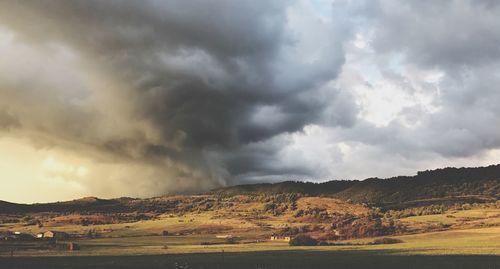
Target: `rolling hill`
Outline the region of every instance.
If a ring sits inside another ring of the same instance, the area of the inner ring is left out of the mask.
[[[304,196],[327,196],[353,203],[362,203],[389,208],[401,208],[434,204],[489,202],[500,199],[500,164],[486,167],[468,168],[448,168],[418,172],[416,176],[402,176],[384,179],[378,178],[371,178],[360,181],[335,180],[321,183],[287,181],[278,183],[264,183],[232,186],[213,190],[205,194],[196,196],[169,196],[141,199],[128,198],[106,199],[101,199],[94,197],[87,197],[75,200],[63,202],[34,204],[29,205],[12,203],[0,201],[0,213],[45,212],[134,212],[163,212],[177,208],[184,211],[196,210],[205,208],[209,205],[216,205],[218,197],[230,197],[240,195],[266,195],[290,193],[300,194]]]
[[[467,200],[473,202],[479,202],[485,200],[497,200],[500,196],[500,164],[486,167],[468,168],[448,168],[418,172],[416,176],[402,176],[384,179],[378,178],[371,178],[360,181],[330,181],[322,183],[296,182],[289,181],[272,184],[259,184],[235,186],[214,190],[213,193],[228,195],[256,193],[299,193],[312,196],[326,195],[341,199],[359,203],[366,203],[380,205],[392,205],[406,203],[419,202],[442,200],[453,201],[458,199],[462,201]]]

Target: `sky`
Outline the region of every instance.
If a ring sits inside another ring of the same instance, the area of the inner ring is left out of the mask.
[[[67,1],[63,0],[15,1],[1,0],[0,8],[0,200],[31,203],[73,199],[85,196],[112,197],[146,197],[183,193],[194,193],[235,184],[292,180],[322,181],[338,179],[358,179],[414,174],[418,171],[450,166],[480,166],[500,163],[500,2],[493,0],[451,0],[447,1],[407,0],[315,0],[307,1],[221,0]]]

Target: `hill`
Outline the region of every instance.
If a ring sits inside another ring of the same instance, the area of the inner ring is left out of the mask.
[[[119,212],[164,212],[172,210],[185,211],[197,210],[218,205],[219,197],[231,197],[239,195],[266,195],[294,193],[306,196],[327,196],[353,203],[362,203],[389,208],[401,208],[423,206],[434,204],[473,203],[477,202],[494,201],[500,199],[500,164],[486,167],[468,168],[448,168],[418,172],[416,176],[402,176],[385,179],[377,178],[371,178],[360,181],[335,180],[321,183],[287,181],[278,183],[267,183],[240,185],[217,189],[203,195],[191,196],[170,196],[142,199],[127,198],[107,199],[101,199],[94,197],[87,197],[71,201],[25,205],[0,201],[0,213],[45,212],[102,212],[106,213]]]
[[[351,187],[357,184],[359,181],[337,180],[322,183],[304,182],[287,181],[276,183],[265,183],[253,184],[239,185],[216,189],[211,192],[212,194],[229,195],[233,195],[257,193],[266,193],[270,194],[283,193],[298,193],[312,196],[323,195],[330,195],[338,193]]]
[[[255,193],[298,193],[312,196],[327,195],[346,200],[359,203],[366,203],[378,205],[392,205],[420,201],[420,203],[432,203],[437,199],[453,201],[457,199],[461,201],[466,200],[473,202],[479,202],[485,200],[497,200],[500,196],[500,164],[486,167],[468,168],[448,168],[418,172],[416,176],[402,176],[385,179],[377,178],[371,178],[360,181],[330,181],[322,183],[300,182],[294,182],[290,181],[272,184],[259,184],[235,186],[214,190],[213,193],[228,195]]]

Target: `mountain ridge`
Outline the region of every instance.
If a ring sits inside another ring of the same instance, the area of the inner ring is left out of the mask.
[[[415,176],[400,176],[388,178],[369,178],[362,180],[355,180],[329,181],[320,183],[287,181],[283,182],[240,185],[213,190],[212,193],[231,195],[260,192],[267,193],[278,193],[295,192],[307,195],[327,195],[342,199],[360,203],[381,204],[390,204],[407,202],[416,200],[451,197],[470,196],[484,196],[498,199],[500,195],[500,165],[492,165],[484,167],[465,167],[457,168],[449,167],[432,170],[419,171]]]
[[[286,181],[275,183],[265,183],[238,185],[215,189],[202,195],[224,196],[295,193],[307,196],[327,196],[355,203],[363,203],[385,207],[401,205],[429,203],[462,201],[477,202],[496,200],[500,199],[500,165],[492,165],[484,167],[455,168],[451,167],[421,171],[413,176],[400,176],[383,179],[379,178],[368,178],[364,180],[334,180],[320,183],[293,181]],[[139,210],[157,210],[174,206],[176,202],[170,198],[174,196],[161,196],[150,198],[128,198],[102,199],[95,197],[85,197],[69,201],[50,203],[20,204],[0,200],[0,213],[31,212],[53,211],[58,212],[88,211],[121,212]]]

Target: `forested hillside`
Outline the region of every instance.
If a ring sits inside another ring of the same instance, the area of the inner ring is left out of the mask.
[[[360,181],[330,181],[322,183],[285,182],[270,184],[241,185],[215,190],[215,193],[230,195],[259,192],[270,193],[278,193],[295,192],[311,196],[322,195],[327,195],[351,201],[383,205],[405,203],[421,200],[440,199],[456,200],[456,198],[473,202],[484,200],[494,200],[500,198],[500,165],[474,168],[448,168],[418,172],[416,176],[402,176],[385,179],[371,178]]]
[[[287,181],[273,184],[269,183],[240,185],[214,190],[207,194],[195,196],[168,196],[143,199],[125,198],[109,199],[109,200],[90,197],[64,202],[25,205],[0,201],[0,213],[39,212],[164,212],[172,210],[179,212],[189,212],[197,210],[205,210],[222,205],[221,199],[243,194],[254,196],[267,196],[277,194],[301,194],[301,196],[327,196],[354,203],[363,203],[390,208],[401,208],[423,206],[434,204],[443,204],[489,202],[498,200],[500,196],[500,165],[486,167],[474,168],[447,168],[420,172],[415,176],[403,176],[385,179],[371,178],[360,181],[331,181],[320,183]]]

